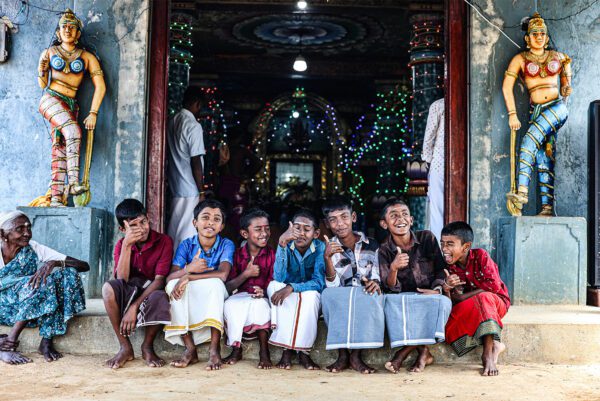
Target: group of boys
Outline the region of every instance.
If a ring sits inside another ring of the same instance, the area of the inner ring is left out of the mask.
[[[272,369],[269,344],[283,349],[277,368],[290,369],[295,358],[306,370],[320,369],[309,356],[317,335],[318,320],[321,310],[328,329],[325,349],[338,351],[338,359],[325,370],[336,373],[351,368],[366,375],[376,371],[362,359],[361,349],[382,348],[386,329],[392,348],[400,348],[384,367],[395,374],[411,352],[417,350],[417,356],[409,371],[420,372],[434,360],[427,346],[446,340],[460,356],[483,344],[483,375],[498,375],[497,360],[504,347],[500,340],[502,320],[510,305],[507,289],[499,276],[497,267],[485,250],[472,249],[473,231],[465,222],[454,222],[443,228],[440,246],[431,231],[412,231],[413,220],[409,208],[403,201],[393,198],[383,205],[379,225],[390,234],[381,245],[361,232],[352,231],[357,216],[347,199],[335,197],[325,201],[322,209],[325,224],[334,236],[320,241],[319,220],[310,212],[303,209],[294,215],[287,229],[279,238],[276,251],[269,246],[270,230],[269,216],[263,210],[251,209],[242,216],[240,223],[241,246],[237,249],[232,241],[219,235],[225,227],[226,210],[219,201],[212,199],[201,201],[194,210],[193,224],[197,234],[181,242],[173,255],[173,243],[169,237],[151,230],[145,209],[139,201],[127,198],[117,206],[115,214],[124,237],[115,245],[115,277],[103,286],[104,303],[120,346],[119,352],[106,365],[118,369],[135,356],[130,338],[136,328],[146,326],[141,355],[149,366],[158,367],[166,363],[154,352],[153,341],[163,326],[167,342],[185,346],[182,356],[170,364],[175,367],[185,367],[198,361],[196,345],[210,341],[207,370],[219,370],[223,364],[234,364],[242,359],[242,342],[257,338],[260,345],[258,369]],[[232,352],[227,358],[221,359],[220,341],[223,333]]]

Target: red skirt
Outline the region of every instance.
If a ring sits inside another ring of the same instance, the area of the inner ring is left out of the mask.
[[[503,325],[501,319],[506,314],[508,307],[498,295],[488,292],[483,292],[453,306],[449,319],[446,326],[446,342],[450,344],[458,356],[462,356],[482,344],[482,337],[486,335],[493,335],[495,340],[500,341],[500,337]]]

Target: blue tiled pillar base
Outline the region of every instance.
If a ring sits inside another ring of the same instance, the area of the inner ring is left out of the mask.
[[[587,270],[587,227],[585,218],[575,217],[505,217],[498,220],[498,239],[497,260],[502,280],[507,284],[513,304],[586,304]]]

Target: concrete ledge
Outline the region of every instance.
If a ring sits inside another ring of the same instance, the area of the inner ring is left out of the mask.
[[[502,357],[502,363],[529,363],[579,364],[597,363],[597,356],[600,352],[600,309],[587,306],[512,306],[504,320],[505,325],[503,340],[507,346],[507,351]],[[65,353],[85,355],[109,355],[118,351],[118,345],[101,300],[88,300],[88,309],[71,321],[67,335],[56,339],[57,348]],[[481,350],[476,350],[459,359],[447,344],[438,344],[430,347],[438,363],[479,363]],[[316,362],[323,365],[334,361],[338,353],[334,351],[325,351],[326,325],[320,320],[318,337],[312,355]],[[21,350],[34,353],[39,343],[38,329],[26,329],[21,336]],[[365,352],[366,361],[375,365],[381,365],[394,354],[387,344],[385,348]],[[162,356],[170,359],[180,355],[182,348],[168,344],[160,335],[156,342],[156,348]],[[258,358],[258,342],[245,342],[244,349],[246,359],[254,360]],[[142,330],[138,330],[132,339],[137,355],[143,336]],[[198,348],[201,359],[206,359],[208,347],[204,344]],[[276,362],[280,355],[280,349],[272,347],[272,359]],[[230,351],[224,346],[221,353],[225,356]],[[8,327],[1,326],[0,333],[8,332]]]

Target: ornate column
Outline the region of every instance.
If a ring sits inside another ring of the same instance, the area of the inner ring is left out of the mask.
[[[427,195],[427,178],[424,164],[420,158],[430,104],[444,96],[443,84],[444,80],[444,49],[443,18],[441,14],[416,14],[411,17],[410,65],[412,72],[412,88],[413,92],[412,105],[412,132],[413,162],[408,164],[407,171],[409,182],[408,194],[410,197],[409,202],[414,219],[415,229],[424,229],[426,223]]]
[[[444,96],[443,84],[444,80],[444,49],[443,18],[441,14],[416,14],[410,18],[411,28],[410,57],[410,66],[412,71],[413,107],[413,143],[415,156],[420,156],[429,107],[434,101]]]

